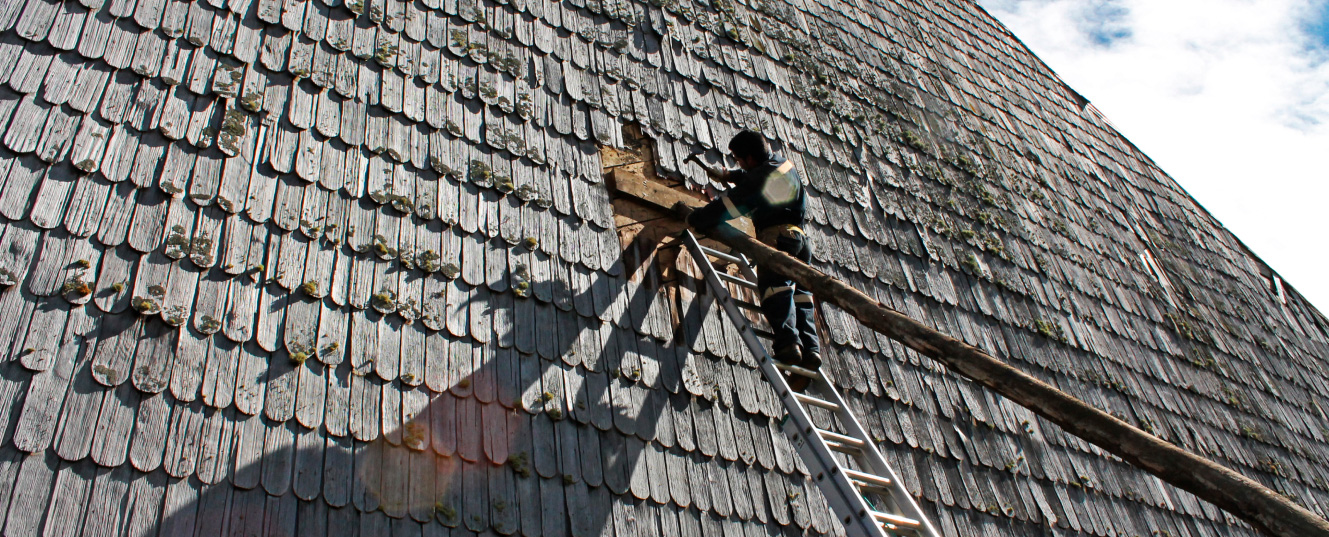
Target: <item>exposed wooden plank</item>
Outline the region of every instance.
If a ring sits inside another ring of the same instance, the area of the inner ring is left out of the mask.
[[[165,488],[164,511],[174,514],[163,521],[161,531],[176,534],[190,531],[198,521],[201,500],[200,495],[200,490],[191,483],[189,479],[179,479],[177,480],[169,480]]]
[[[489,516],[490,524],[494,531],[502,535],[510,535],[520,530],[520,506],[516,489],[515,476],[507,466],[489,466],[489,482],[488,491],[493,499],[489,503]]]
[[[142,334],[135,351],[133,376],[134,386],[146,393],[160,393],[168,386],[179,330],[165,320],[155,319],[144,322]],[[163,304],[167,312],[171,311],[169,304]],[[169,295],[161,301],[165,303],[170,299]],[[176,273],[174,277],[180,277],[181,273]]]
[[[379,414],[381,421],[380,426],[383,433],[383,437],[390,445],[395,447],[401,445],[403,434],[402,393],[400,384],[394,381],[385,384],[381,396]]]
[[[92,478],[91,489],[87,494],[86,519],[81,521],[81,530],[86,532],[113,531],[129,520],[122,520],[123,510],[133,513],[134,505],[132,501],[126,507],[125,502],[126,497],[140,499],[129,494],[133,471],[128,466],[114,469],[105,468],[98,469]]]
[[[482,425],[484,452],[489,461],[495,464],[506,464],[509,454],[509,440],[507,428],[506,409],[494,402],[481,405]]]
[[[32,195],[41,181],[42,176],[48,171],[45,165],[34,156],[28,155],[17,160],[9,170],[9,176],[7,181],[0,190],[0,201],[6,205],[0,208],[0,214],[11,220],[22,220],[27,217],[32,206]]]
[[[297,527],[297,518],[299,510],[299,502],[295,496],[287,494],[282,496],[267,496],[265,508],[263,533],[271,535],[295,535]]]
[[[132,532],[141,532],[155,527],[161,510],[168,479],[164,473],[158,473],[145,475],[137,474],[128,465],[114,470],[111,475],[112,480],[120,482],[115,484],[116,489],[122,483],[128,483],[128,493],[117,495],[115,504],[119,504],[120,512],[114,514],[117,516],[123,513],[123,527]]]
[[[260,489],[233,491],[231,504],[227,515],[229,519],[229,526],[237,531],[249,532],[255,534],[263,532],[264,519],[267,497]]]
[[[434,452],[445,457],[451,457],[457,450],[457,427],[456,398],[448,393],[443,393],[434,397],[430,404],[429,414],[431,429],[430,433]]]
[[[64,214],[64,228],[75,236],[85,238],[95,235],[99,230],[102,218],[106,211],[108,199],[111,194],[112,184],[99,180],[92,176],[85,176],[79,179],[72,193]],[[110,243],[105,246],[115,246]]]
[[[442,525],[451,528],[459,526],[462,520],[462,478],[461,459],[454,457],[446,457],[438,460],[438,475],[448,477],[444,479],[435,479],[435,496],[438,507],[438,519]]]
[[[4,142],[8,148],[19,154],[32,152],[36,149],[51,108],[47,105],[38,103],[35,93],[25,97],[14,111],[14,118],[7,130],[4,137]]]
[[[77,369],[72,380],[72,389],[62,410],[59,422],[63,426],[55,433],[56,452],[68,460],[78,460],[88,455],[94,437],[93,432],[98,419],[104,395],[94,378],[90,367]],[[101,327],[89,337],[87,344],[90,349],[96,346]]]
[[[384,513],[393,518],[401,518],[407,515],[408,490],[410,478],[410,471],[408,459],[409,451],[402,446],[379,442],[374,445],[382,450],[382,477],[379,481],[379,491],[380,507]]]
[[[424,451],[431,445],[431,438],[428,391],[416,388],[402,391],[401,419],[402,423],[402,443],[408,449],[415,451]]]
[[[99,340],[97,350],[93,359],[92,370],[94,378],[103,385],[112,387],[122,384],[129,376],[129,365],[132,359],[135,340],[142,329],[141,324],[133,315],[110,315],[103,318],[102,332],[106,335]]]

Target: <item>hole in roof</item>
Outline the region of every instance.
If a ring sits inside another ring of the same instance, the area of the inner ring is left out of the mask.
[[[681,325],[692,326],[685,317],[698,313],[694,309],[685,312],[679,306],[688,302],[694,294],[710,294],[678,237],[687,227],[665,208],[683,199],[692,205],[706,200],[702,193],[689,189],[685,181],[662,172],[655,142],[636,125],[624,125],[622,133],[623,147],[599,146],[605,180],[610,188],[614,223],[623,247],[628,279],[668,299],[671,320],[676,331]],[[731,288],[730,293],[742,299],[757,302],[756,296],[747,296],[748,290]],[[704,246],[727,252],[728,247],[700,236]],[[751,222],[742,219],[730,223],[751,234]],[[738,267],[731,266],[726,269],[737,275]],[[752,320],[763,326],[761,320],[751,315]],[[634,301],[629,308],[641,307]]]

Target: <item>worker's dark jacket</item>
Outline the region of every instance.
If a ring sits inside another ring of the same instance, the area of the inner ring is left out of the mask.
[[[806,211],[806,197],[801,182],[801,177],[791,162],[773,155],[767,162],[751,170],[730,172],[730,180],[734,185],[727,194],[696,211],[689,217],[689,224],[698,229],[708,229],[722,222],[744,216],[750,216],[757,231],[776,225],[802,226]]]
[[[735,184],[727,195],[694,212],[689,219],[689,224],[698,229],[707,230],[723,221],[746,215],[751,217],[760,240],[804,263],[811,262],[811,252],[806,237],[801,229],[806,211],[806,198],[798,171],[785,159],[774,157],[754,170],[733,172],[729,175]],[[786,276],[759,266],[757,283],[761,309],[772,327],[776,358],[791,364],[815,370],[820,367],[820,346],[817,332],[813,298],[809,290],[799,287]],[[797,349],[801,344],[802,356],[798,357],[786,352],[781,358],[781,350]]]

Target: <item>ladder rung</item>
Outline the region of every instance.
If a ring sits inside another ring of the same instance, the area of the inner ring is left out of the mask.
[[[793,395],[801,404],[815,406],[833,411],[840,411],[840,406],[834,403],[818,398],[795,392]]]
[[[741,300],[736,299],[732,299],[733,303],[737,306],[741,308],[756,312],[760,312],[762,311],[759,305],[749,302]]]
[[[877,511],[871,511],[872,517],[880,522],[895,526],[913,529],[917,529],[921,525],[919,521],[905,517]]]
[[[701,246],[701,250],[705,254],[730,263],[738,264],[742,264],[742,260],[730,254],[722,252],[703,246]]]
[[[876,487],[885,488],[889,488],[892,483],[890,479],[880,476],[843,468],[842,469],[845,475],[852,480],[870,485]]]
[[[816,429],[816,432],[820,435],[823,440],[830,442],[834,442],[861,449],[864,445],[864,441],[859,439],[833,432],[820,429]]]
[[[785,372],[796,375],[814,379],[818,378],[819,374],[815,371],[807,369],[802,367],[789,365],[784,363],[776,362],[775,364],[777,368]]]
[[[780,422],[782,428],[801,439],[799,451],[808,467],[827,470],[817,472],[815,481],[849,534],[867,537],[938,537],[937,533],[908,494],[896,495],[903,490],[894,479],[889,463],[881,457],[871,436],[836,393],[836,389],[821,371],[774,361],[767,348],[776,339],[773,331],[759,329],[751,322],[754,317],[730,307],[724,300],[732,301],[735,307],[760,312],[760,301],[751,295],[726,286],[733,285],[757,291],[755,266],[739,252],[724,252],[702,246],[691,232],[683,232],[681,236],[696,267],[704,273],[710,291],[727,312],[724,317],[738,329],[754,354],[761,356],[763,373],[776,385],[784,385],[780,377],[798,376],[814,380],[816,385],[809,394],[790,392],[779,397],[787,413]],[[813,422],[809,412],[812,406],[830,411],[848,434],[822,429]],[[845,463],[872,473],[844,468]],[[739,271],[727,268],[728,263],[737,266]],[[767,368],[767,359],[776,369]]]
[[[862,450],[858,447],[851,445],[845,444],[831,440],[822,440],[828,449],[849,455],[858,455],[862,453]]]
[[[723,281],[736,284],[740,286],[755,290],[758,290],[756,283],[721,272],[717,271],[716,273],[719,278]]]

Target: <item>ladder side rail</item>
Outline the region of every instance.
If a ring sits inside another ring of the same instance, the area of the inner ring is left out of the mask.
[[[829,456],[830,451],[822,441],[809,439],[795,420],[790,420],[784,424],[784,434],[794,437],[792,441],[799,455],[807,464],[811,480],[823,494],[835,517],[840,522],[848,537],[884,537],[888,535],[873,517],[871,508],[857,491],[856,485],[841,472],[835,471],[838,465],[828,468],[820,464],[823,453]],[[830,491],[822,481],[832,479],[835,490]]]
[[[815,481],[832,507],[838,502],[840,509],[835,509],[836,514],[849,535],[860,535],[879,537],[883,534],[871,513],[873,509],[859,492],[857,485],[842,471],[834,453],[821,437],[810,416],[797,400],[785,381],[783,376],[768,356],[762,356],[760,368],[769,381],[773,377],[778,380],[777,392],[790,418],[785,424],[786,434],[793,432],[795,437],[800,439],[800,453],[805,461],[815,461],[820,468],[809,468]],[[818,482],[827,478],[834,482],[835,494],[827,490]],[[745,338],[754,338],[750,331],[743,334]]]
[[[757,281],[757,275],[750,260],[744,255],[735,251],[734,254],[740,261],[739,266],[743,276],[748,278],[755,282]]]
[[[784,378],[753,333],[747,320],[730,301],[730,296],[694,235],[687,231],[687,245],[709,286],[732,323],[736,323],[741,338],[758,359],[763,374],[776,390],[790,418],[785,427],[792,427],[800,440],[800,451],[806,449],[810,453],[802,453],[804,461],[818,467],[809,469],[817,481],[817,475],[835,482],[835,495],[818,485],[850,537],[883,537],[884,533],[872,515],[871,507],[857,490],[857,486],[841,471],[833,453],[821,438],[806,411],[796,399]]]
[[[914,498],[904,486],[899,477],[880,452],[875,441],[854,414],[830,381],[824,374],[816,382],[826,400],[839,406],[840,410],[835,412],[849,436],[862,440],[864,445],[861,449],[863,456],[857,458],[858,462],[866,468],[869,473],[890,478],[892,494],[890,499],[898,504],[895,507],[911,518],[920,521],[927,535],[936,536],[940,535],[930,521],[924,514]]]
[[[920,521],[928,535],[936,536],[940,535],[932,524],[929,518],[923,515],[921,508],[913,497],[905,487],[892,467],[885,461],[874,440],[845,402],[839,392],[823,373],[817,381],[818,386],[826,401],[838,406],[840,410],[833,412],[851,436],[863,440],[865,445],[862,456],[854,458],[870,473],[891,479],[891,500],[896,503],[896,507],[912,518]],[[743,275],[755,281],[757,276],[750,260],[743,254],[736,252],[730,254],[740,259],[739,267]]]
[[[838,406],[840,410],[833,412],[851,436],[863,440],[865,445],[863,456],[854,458],[870,473],[891,479],[892,501],[897,503],[896,508],[902,510],[911,517],[921,522],[929,535],[936,536],[940,535],[932,525],[930,519],[923,515],[920,507],[904,485],[892,467],[885,461],[874,440],[845,402],[839,392],[823,373],[817,381],[818,386],[826,401]],[[740,271],[746,276],[756,282],[756,274],[750,261],[745,255],[734,251],[733,255],[740,260]]]
[[[939,535],[929,518],[925,516],[914,498],[904,486],[898,475],[882,456],[873,439],[844,401],[839,392],[823,374],[817,380],[819,391],[830,396],[825,399],[838,406],[840,410],[833,412],[851,436],[863,440],[865,445],[860,456],[854,458],[870,473],[891,479],[891,500],[897,504],[893,507],[906,515],[921,522],[926,535],[935,536]],[[739,261],[740,272],[752,281],[756,281],[757,276],[750,261],[745,255],[736,252],[730,255],[736,256]],[[783,375],[770,364],[775,376],[779,377],[783,389],[788,390]],[[795,399],[793,404],[799,404],[802,411],[801,404]],[[835,474],[844,474],[837,470]],[[808,424],[812,424],[809,416]],[[767,373],[768,381],[771,374]],[[786,402],[786,408],[791,403]],[[817,434],[814,429],[812,434]],[[845,481],[849,481],[846,475]]]

